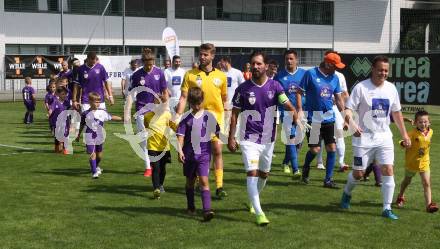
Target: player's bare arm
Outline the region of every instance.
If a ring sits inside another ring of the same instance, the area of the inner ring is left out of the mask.
[[[235,152],[237,149],[237,143],[235,138],[237,122],[239,113],[240,113],[240,109],[238,108],[233,108],[230,122],[230,126],[228,140],[228,148],[231,152]]]

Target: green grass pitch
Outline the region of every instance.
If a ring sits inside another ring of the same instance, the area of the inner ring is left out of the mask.
[[[0,103],[0,248],[231,248],[440,248],[440,214],[429,214],[425,212],[423,192],[419,177],[415,177],[407,192],[407,203],[404,209],[394,211],[401,218],[397,221],[386,220],[380,216],[382,206],[380,188],[374,186],[374,181],[362,183],[353,191],[352,208],[348,211],[341,211],[338,207],[342,191],[322,188],[323,171],[311,169],[311,184],[306,186],[294,181],[280,170],[285,146],[278,141],[276,145],[271,175],[261,197],[262,207],[271,222],[267,227],[256,227],[254,215],[247,212],[246,180],[240,153],[232,154],[224,147],[225,174],[224,184],[229,196],[223,200],[213,199],[212,205],[216,213],[215,219],[208,223],[201,222],[201,215],[189,216],[185,213],[186,203],[182,170],[173,151],[173,163],[168,165],[165,186],[166,191],[160,200],[152,200],[151,179],[142,177],[143,164],[125,140],[116,137],[113,133],[124,133],[123,123],[106,122],[107,139],[104,145],[104,158],[101,163],[104,173],[98,180],[92,180],[89,172],[88,157],[82,144],[74,144],[74,155],[58,155],[53,153],[53,140],[50,135],[41,100],[35,114],[35,122],[29,129],[22,124],[24,109],[23,103]],[[440,201],[440,170],[437,166],[440,152],[439,136],[440,128],[440,117],[432,115],[434,136],[431,152],[431,169],[433,200]],[[404,151],[396,146],[395,153],[396,197],[404,171],[403,164]],[[122,100],[118,99],[116,105],[109,108],[110,113],[122,115]],[[335,172],[335,180],[341,188],[348,174]],[[346,162],[352,163],[351,142],[347,137]],[[303,147],[299,160],[302,165],[306,148]],[[201,207],[200,197],[196,195],[196,207]],[[399,137],[393,124],[396,143]],[[216,188],[212,176],[211,189]]]

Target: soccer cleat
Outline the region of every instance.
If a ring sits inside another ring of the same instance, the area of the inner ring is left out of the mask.
[[[63,149],[62,154],[65,155],[69,155],[69,153],[67,149]]]
[[[377,187],[381,187],[382,186],[382,182],[376,182],[375,185]]]
[[[153,195],[154,199],[160,199],[160,195],[161,195],[160,189],[156,189],[153,191]]]
[[[203,220],[205,221],[209,221],[214,218],[214,212],[211,210],[207,210],[209,211],[204,211],[203,216]]]
[[[435,202],[431,202],[427,207],[426,210],[427,212],[432,213],[437,212],[439,208],[438,207],[436,203]]]
[[[391,209],[387,209],[383,211],[382,214],[383,217],[388,218],[394,220],[398,220],[398,216],[397,215],[393,213]]]
[[[216,191],[216,196],[219,198],[227,197],[228,196],[226,192],[223,188],[218,188]]]
[[[308,177],[306,177],[302,176],[301,181],[305,184],[309,184],[310,181]]]
[[[341,166],[340,164],[339,171],[340,172],[344,172],[349,169],[349,166],[346,164],[342,164]]]
[[[369,181],[369,177],[368,176],[364,176],[362,180],[362,181],[366,182]]]
[[[186,211],[188,215],[195,215],[196,214],[196,210],[191,208],[188,208]]]
[[[326,169],[324,165],[322,163],[318,163],[317,165],[317,169],[324,170]]]
[[[99,175],[97,171],[96,173],[92,174],[92,178],[94,179],[98,179],[99,177]]]
[[[161,193],[165,193],[165,190],[163,185],[161,185],[160,188],[159,188]]]
[[[145,169],[144,173],[144,177],[151,177],[152,175],[152,169],[150,168],[146,169]]]
[[[396,201],[396,204],[398,208],[402,208],[404,206],[405,198],[402,194],[402,196],[399,195]]]
[[[301,178],[302,174],[299,170],[296,170],[293,174],[292,178],[294,179],[292,180],[296,180]]]
[[[351,196],[347,194],[343,191],[342,197],[341,200],[340,207],[343,209],[349,209],[350,207]]]
[[[291,173],[291,169],[289,165],[285,164],[283,164],[283,169],[284,173],[289,174]]]
[[[330,181],[325,181],[323,185],[324,188],[339,189],[339,187],[337,187],[336,183],[332,180],[328,180]]]
[[[251,202],[249,205],[249,211],[251,214],[255,214],[255,210]]]
[[[269,224],[270,223],[268,219],[267,218],[264,213],[262,213],[257,215],[256,216],[256,221],[257,225],[261,226],[265,226]]]
[[[99,167],[98,166],[96,170],[99,176],[100,175],[101,175],[103,171],[103,169]]]

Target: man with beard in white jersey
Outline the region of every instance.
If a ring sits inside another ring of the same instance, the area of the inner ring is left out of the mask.
[[[386,80],[388,75],[390,65],[387,56],[378,55],[373,59],[370,78],[359,83],[355,86],[347,102],[346,109],[345,128],[350,127],[354,132],[354,136],[352,140],[354,160],[353,163],[353,171],[348,174],[348,178],[342,195],[341,204],[341,208],[345,209],[349,209],[353,189],[362,177],[368,165],[375,160],[380,165],[383,176],[381,189],[383,200],[383,209],[382,216],[389,219],[397,220],[398,218],[391,209],[395,185],[393,173],[394,150],[393,135],[389,127],[390,123],[390,113],[393,118],[403,140],[402,145],[407,148],[411,146],[411,141],[407,133],[402,116],[399,95],[394,85]],[[353,119],[353,112],[357,112],[359,116],[359,123],[357,124]]]
[[[186,71],[182,68],[180,67],[181,65],[181,58],[179,55],[175,55],[172,59],[172,67],[170,67],[164,70],[164,73],[167,84],[167,86],[171,96],[170,97],[169,104],[171,112],[175,112],[175,108],[179,101],[180,96],[181,92],[181,85],[183,81],[184,77]]]

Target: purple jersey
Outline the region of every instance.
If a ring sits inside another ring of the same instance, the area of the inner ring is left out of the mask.
[[[196,114],[197,117],[193,114],[189,112],[186,116],[183,117],[179,124],[176,134],[180,136],[184,136],[184,143],[182,149],[187,161],[196,160],[198,159],[195,157],[201,157],[210,156],[211,152],[211,142],[213,135],[219,136],[220,129],[218,124],[214,115],[208,111],[204,110],[200,115]]]
[[[34,88],[31,86],[25,86],[22,90],[22,95],[24,103],[28,105],[33,105],[36,103],[33,103],[32,96],[35,92]]]
[[[50,92],[46,94],[45,97],[45,104],[47,104],[48,106],[52,106],[51,105],[56,97],[54,93],[50,93]]]
[[[75,76],[74,82],[80,85],[82,89],[81,103],[89,104],[88,97],[89,93],[94,92],[99,94],[101,98],[101,102],[105,101],[104,100],[104,84],[108,79],[108,75],[105,69],[101,64],[97,63],[92,68],[88,67],[86,63],[79,67]]]
[[[60,114],[67,109],[63,103],[62,103],[58,97],[54,97],[53,100],[53,101],[49,108],[51,110],[51,114],[49,117],[49,119],[50,127],[55,128],[56,128],[57,122],[57,120]],[[66,127],[68,133],[68,120],[66,117]]]
[[[131,86],[129,90],[140,86],[144,86],[148,88],[153,92],[160,95],[164,91],[167,89],[167,83],[163,72],[159,67],[154,66],[150,73],[146,72],[144,68],[141,68],[132,74],[131,79]],[[154,103],[154,95],[150,91],[148,92],[144,91],[137,94],[136,97],[136,111],[138,111],[145,105],[150,103]]]
[[[111,120],[111,115],[105,110],[101,109],[93,110],[89,109],[81,114],[81,125],[86,126],[85,137],[87,145],[99,145],[103,143],[105,138],[104,137],[103,130],[104,122]]]
[[[74,86],[73,79],[73,74],[72,70],[68,69],[67,71],[62,71],[57,74],[57,76],[58,78],[65,77],[68,79],[68,88],[70,92],[73,92],[73,84]],[[69,96],[69,99],[73,98],[72,97],[71,93]]]
[[[262,144],[274,142],[276,131],[276,109],[278,104],[284,104],[279,102],[279,96],[284,94],[283,88],[280,83],[269,78],[264,84],[260,86],[256,84],[250,79],[239,85],[235,92],[232,102],[233,106],[241,111],[242,124],[247,124],[240,129],[240,139]]]

